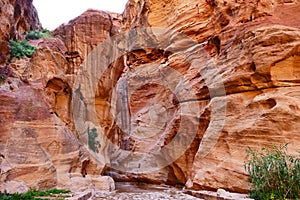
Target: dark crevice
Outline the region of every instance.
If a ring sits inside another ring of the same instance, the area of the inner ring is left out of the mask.
[[[210,44],[214,46],[215,46],[216,50],[217,50],[217,54],[219,54],[221,46],[221,41],[219,37],[218,36],[214,36],[214,37],[208,40],[208,44]]]
[[[109,32],[110,37],[114,36],[113,35],[113,28],[114,26],[112,16],[109,14],[108,13],[108,17],[110,21],[110,25]]]
[[[279,83],[300,83],[300,80],[278,80]],[[284,87],[283,85],[282,87]]]
[[[256,66],[254,61],[252,61],[250,65],[250,69],[254,72],[256,71]]]
[[[227,17],[223,14],[221,14],[219,18],[221,28],[222,27],[223,28],[227,26],[230,22],[230,20],[226,18]]]
[[[14,19],[16,19],[20,17],[22,13],[22,12],[21,8],[19,4],[16,4],[14,12]]]
[[[208,4],[212,7],[217,7],[217,5],[215,1],[216,0],[206,0],[207,4]]]
[[[169,168],[169,177],[168,183],[171,185],[177,185],[179,184],[184,185],[186,181],[186,177],[187,178],[181,168],[175,163],[172,164],[168,166]],[[172,178],[171,180],[170,178],[171,176]],[[180,180],[181,179],[183,180]]]
[[[89,164],[89,160],[84,160],[86,161],[83,161],[81,169],[81,173],[83,177],[86,177],[87,173],[87,168]]]

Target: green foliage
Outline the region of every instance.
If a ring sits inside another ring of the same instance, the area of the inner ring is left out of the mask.
[[[97,129],[95,128],[90,129],[92,130],[88,130],[88,145],[91,150],[97,153],[99,153],[99,149],[101,146],[100,142],[99,141],[95,141],[95,140],[98,136]]]
[[[10,58],[8,63],[10,62],[13,57],[20,59],[26,57],[24,56],[31,57],[36,50],[37,48],[31,45],[26,41],[18,41],[10,40],[9,42],[11,50],[11,53]],[[52,36],[48,30],[44,29],[41,32],[32,30],[26,35],[26,40],[33,40],[43,38],[51,38]]]
[[[48,196],[54,194],[66,194],[71,192],[68,190],[67,190],[51,189],[50,190],[44,191],[31,190],[26,193],[28,193],[32,196]]]
[[[37,200],[42,198],[36,198],[39,197],[50,196],[54,194],[67,194],[71,192],[69,190],[65,190],[51,189],[52,190],[43,191],[31,190],[23,194],[13,193],[15,194],[1,193],[0,191],[0,199],[3,200]],[[43,198],[43,200],[47,199],[48,198]]]
[[[245,170],[249,173],[250,177],[250,182],[252,183],[252,187],[250,191],[250,197],[256,199],[264,200],[277,199],[296,199],[300,198],[300,158],[298,157],[287,154],[287,145],[277,147],[273,144],[272,148],[264,148],[259,151],[249,148],[247,151],[247,160],[245,163]]]
[[[51,38],[53,37],[47,29],[43,29],[41,32],[32,30],[28,32],[28,34],[26,36],[26,40],[34,40],[42,38]]]
[[[18,58],[19,59],[26,57],[24,56],[31,57],[36,50],[37,48],[31,45],[26,41],[18,41],[10,40],[9,42],[11,50],[10,60],[11,59],[14,57]]]
[[[21,194],[15,193],[16,194],[11,194],[1,193],[0,191],[0,199],[3,200],[20,200],[24,199],[25,200],[30,200],[34,198],[29,199],[31,198],[23,198],[25,197]]]
[[[70,190],[62,190],[54,188],[55,189],[51,189],[46,191],[47,193],[47,195],[52,194],[67,194],[71,192]]]

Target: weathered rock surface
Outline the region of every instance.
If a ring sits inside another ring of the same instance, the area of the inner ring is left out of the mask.
[[[76,136],[67,125],[64,117],[57,108],[60,102],[55,99],[60,95],[60,92],[66,93],[68,89],[67,84],[63,84],[62,79],[51,77],[57,75],[59,78],[59,73],[55,74],[48,73],[49,76],[25,78],[30,71],[30,64],[21,76],[27,83],[22,82],[17,78],[9,78],[6,83],[1,84],[1,89],[0,98],[2,103],[0,116],[1,122],[1,137],[0,150],[3,157],[1,160],[1,185],[4,184],[2,191],[7,190],[11,190],[10,186],[12,181],[26,184],[28,188],[47,189],[54,187],[69,189],[73,183],[67,185],[66,183],[72,179],[71,177],[77,174],[82,178],[87,174],[97,177],[100,175],[104,164],[94,160],[89,154],[87,149],[78,140]],[[51,71],[51,59],[48,58],[49,68],[46,67],[43,69]],[[56,65],[55,69],[61,72],[60,67]],[[25,68],[26,66],[20,64],[20,68]],[[104,185],[112,183],[103,181]],[[63,113],[67,113],[68,109],[65,108]],[[77,185],[71,189],[76,191]],[[67,100],[63,105],[69,105]],[[29,62],[35,66],[36,62]],[[39,57],[44,57],[40,53]],[[48,85],[53,82],[53,86]],[[40,74],[44,73],[41,69]],[[36,59],[33,56],[32,60]]]
[[[30,29],[37,30],[41,29],[41,25],[38,18],[37,12],[32,4],[32,0],[14,0],[10,1],[6,0],[0,0],[0,14],[1,18],[0,31],[0,65],[5,64],[8,59],[10,53],[9,42],[8,44],[9,39],[24,39],[24,33],[28,32]]]
[[[22,190],[27,187],[41,189],[53,187],[89,189],[114,190],[112,178],[100,176],[102,172],[122,181],[142,181],[156,183],[180,184],[193,189],[212,189],[223,188],[230,191],[245,192],[249,189],[248,178],[243,168],[246,147],[263,147],[275,144],[289,143],[289,151],[295,153],[299,146],[300,112],[299,108],[300,74],[300,23],[299,12],[300,4],[298,0],[238,1],[227,0],[201,1],[192,0],[184,1],[130,0],[122,15],[93,10],[89,10],[67,24],[62,25],[52,32],[57,38],[29,41],[38,48],[33,57],[20,60],[13,59],[10,65],[15,75],[0,85],[0,151],[3,156],[1,163],[1,188],[16,186]],[[20,38],[27,26],[17,26],[15,35],[8,34],[9,28],[4,29],[1,24],[1,31],[5,32],[2,40],[7,42],[9,38]],[[9,2],[0,1],[10,12],[3,14],[5,20],[15,11]],[[118,40],[111,40],[99,50],[97,46],[113,35]],[[145,194],[143,198],[165,198],[155,194]],[[27,22],[38,28],[37,16]],[[119,30],[129,33],[118,38]],[[96,66],[93,72],[89,70],[91,66]],[[149,27],[154,29],[137,29]]]
[[[195,188],[224,188],[233,191],[245,192],[249,187],[243,167],[246,147],[261,147],[289,143],[291,153],[300,146],[297,131],[299,127],[299,69],[299,22],[298,17],[299,1],[250,1],[246,2],[228,1],[141,1],[129,1],[123,16],[123,31],[146,27],[158,27],[183,33],[199,44],[191,46],[186,40],[174,40],[165,46],[160,43],[153,49],[142,48],[149,41],[158,41],[160,36],[156,30],[138,31],[134,37],[129,36],[127,44],[141,48],[125,55],[126,67],[130,70],[124,71],[115,88],[125,86],[118,99],[127,98],[128,108],[122,117],[125,103],[120,107],[120,115],[116,116],[117,124],[125,133],[118,132],[119,144],[124,149],[141,153],[142,157],[134,161],[122,154],[114,160],[115,168],[123,169],[128,161],[137,172],[140,165],[143,172],[143,162],[157,165],[161,162],[166,162],[183,147],[187,140],[195,133],[195,138],[188,149],[175,162],[153,174],[134,175],[130,178],[158,182],[182,183]],[[163,157],[164,161],[148,159],[156,151],[167,153]],[[177,71],[185,78],[184,82],[176,82],[176,77],[170,68]],[[176,143],[170,143],[176,134],[180,135]],[[198,119],[187,117],[188,112]],[[179,134],[179,126],[184,130]],[[199,112],[193,114],[191,110]],[[129,128],[123,125],[130,124]],[[221,79],[221,84],[216,84]],[[168,150],[164,151],[166,145]],[[226,94],[222,90],[222,86]]]
[[[78,17],[72,20],[67,24],[63,24],[52,32],[53,35],[61,39],[65,44],[67,48],[66,56],[70,64],[70,73],[76,73],[80,66],[88,55],[99,43],[104,41],[108,38],[118,33],[119,33],[121,25],[121,15],[116,13],[107,12],[96,10],[89,9]]]
[[[28,41],[38,48],[31,58],[18,59],[14,58],[8,66],[15,74],[0,83],[0,122],[1,126],[0,130],[1,174],[1,180],[0,189],[12,192],[23,192],[29,189],[47,189],[55,187],[69,189],[73,191],[84,190],[91,187],[95,190],[109,191],[114,189],[114,181],[109,177],[101,177],[104,165],[104,160],[96,160],[92,157],[85,145],[79,141],[74,128],[71,109],[72,92],[71,88],[74,81],[74,73],[68,53],[68,49],[64,42],[58,38],[47,38],[43,39]],[[21,39],[22,33],[29,30],[28,23],[33,23],[31,28],[37,30],[39,24],[35,9],[30,2],[24,1],[21,11],[23,14],[23,9],[32,8],[32,10],[25,10],[28,16],[33,17],[27,19],[25,27],[19,26],[15,34],[3,39],[8,42],[9,38]],[[100,32],[107,21],[101,25],[97,21],[99,37],[103,40],[111,34],[107,26],[106,32]],[[90,49],[100,41],[93,41],[93,44],[88,43],[93,39],[91,34],[87,44]],[[4,13],[3,20],[8,13]],[[109,15],[105,16],[108,20]],[[85,34],[81,32],[81,36]]]
[[[65,184],[65,188],[69,188],[69,190],[76,191],[84,191],[88,189],[95,191],[99,191],[108,192],[115,190],[115,186],[114,181],[111,177],[107,176],[95,176],[87,175],[86,177],[78,176],[71,177]]]

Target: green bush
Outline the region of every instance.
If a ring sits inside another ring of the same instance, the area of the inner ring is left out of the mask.
[[[31,57],[36,50],[37,48],[31,45],[26,41],[18,41],[10,40],[9,42],[11,50],[10,60],[14,57],[18,58],[19,59],[26,57],[24,56]]]
[[[52,36],[48,30],[44,29],[40,32],[41,31],[35,31],[33,30],[29,31],[27,35],[26,36],[26,40],[34,40],[42,38],[51,38]]]
[[[256,199],[264,200],[277,199],[298,199],[300,196],[300,158],[298,157],[287,154],[287,145],[277,147],[273,144],[272,148],[264,148],[259,151],[249,148],[247,151],[247,160],[245,163],[245,170],[249,173],[252,186],[250,190],[250,197]]]
[[[13,193],[15,194],[1,193],[0,191],[0,199],[3,200],[37,200],[42,198],[36,198],[39,197],[50,196],[54,194],[67,194],[71,192],[72,191],[67,190],[51,189],[52,190],[42,191],[31,190],[23,194]],[[44,200],[47,198],[43,198]]]

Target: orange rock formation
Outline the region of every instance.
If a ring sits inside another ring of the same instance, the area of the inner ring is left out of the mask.
[[[0,84],[0,151],[4,156],[1,163],[1,189],[16,184],[20,187],[42,188],[59,187],[72,188],[81,183],[82,189],[93,185],[106,190],[113,189],[112,179],[105,177],[99,178],[101,174],[108,174],[121,181],[143,181],[155,183],[181,184],[193,189],[212,189],[223,188],[231,191],[246,192],[250,187],[243,166],[247,147],[260,147],[289,143],[289,151],[294,153],[300,146],[300,99],[300,20],[298,16],[300,5],[298,0],[283,1],[279,0],[253,0],[243,1],[221,0],[184,1],[176,0],[129,0],[123,14],[89,10],[67,24],[62,25],[52,32],[55,38],[41,39],[29,42],[38,47],[32,58],[14,59],[9,65],[14,71],[14,76]],[[1,22],[0,47],[0,64],[4,64],[9,56],[8,43],[9,38],[19,39],[29,28],[39,29],[40,25],[35,11],[31,4],[11,3],[1,0]],[[96,127],[98,146],[96,151],[88,150],[90,132]],[[92,73],[87,71],[90,65],[96,67]],[[149,168],[157,169],[150,173],[146,173]],[[16,12],[20,15],[12,20]]]

